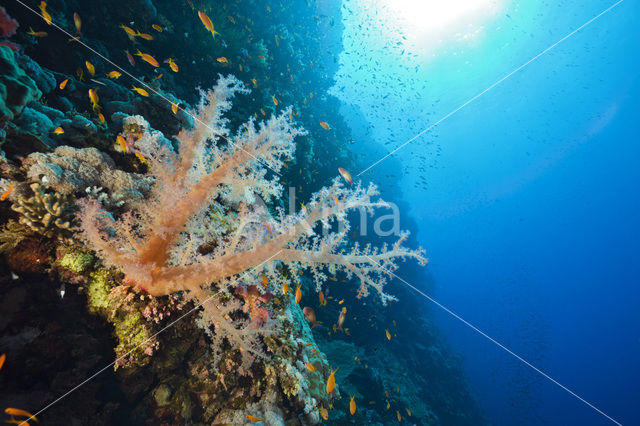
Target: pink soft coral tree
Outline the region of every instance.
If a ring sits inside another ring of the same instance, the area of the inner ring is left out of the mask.
[[[232,135],[222,114],[231,108],[230,98],[235,94],[249,92],[234,76],[220,77],[215,89],[202,93],[202,101],[192,113],[196,119],[193,128],[183,130],[176,136],[178,151],[158,132],[152,131],[141,117],[134,117],[145,131],[134,148],[150,160],[149,172],[155,180],[150,196],[116,219],[102,209],[96,201],[87,200],[80,203],[81,234],[106,263],[123,271],[127,280],[156,296],[186,291],[200,301],[209,296],[211,286],[228,294],[242,284],[260,282],[259,274],[264,274],[278,293],[287,276],[299,281],[298,273],[283,273],[283,268],[310,270],[319,289],[329,273],[342,270],[360,280],[359,295],[366,296],[373,287],[384,303],[393,298],[383,291],[384,285],[396,268],[396,259],[410,257],[425,263],[421,250],[410,250],[401,246],[407,235],[403,234],[393,246],[376,249],[371,247],[347,246],[349,227],[347,212],[361,208],[371,213],[375,208],[387,206],[383,201],[372,199],[378,194],[374,185],[347,187],[337,178],[326,188],[313,195],[306,208],[296,214],[286,215],[281,209],[273,218],[258,199],[268,202],[282,195],[283,189],[277,174],[285,160],[291,158],[295,150],[294,138],[306,133],[290,121],[290,108],[258,125],[251,119]],[[238,327],[223,325],[230,311],[229,302],[208,303],[205,309],[217,329],[222,326],[224,334],[238,334]],[[319,228],[334,230],[320,235]],[[244,336],[236,336],[236,343],[241,344]],[[254,345],[248,352],[260,352]]]

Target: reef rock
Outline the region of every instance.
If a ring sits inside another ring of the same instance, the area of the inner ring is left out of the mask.
[[[29,102],[39,99],[42,95],[35,81],[21,68],[14,52],[8,47],[4,46],[0,46],[0,122],[10,121],[20,114]]]
[[[114,161],[106,154],[95,148],[86,148],[78,149],[68,146],[62,146],[55,149],[54,153],[33,153],[24,160],[23,166],[27,167],[27,175],[30,179],[45,182],[47,186],[62,194],[69,194],[79,192],[85,192],[88,187],[97,186],[107,189],[111,194],[116,193],[124,195],[126,200],[139,199],[149,192],[151,181],[149,177],[116,169]]]

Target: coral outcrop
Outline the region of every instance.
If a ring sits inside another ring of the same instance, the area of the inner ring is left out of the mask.
[[[29,102],[39,99],[42,95],[35,82],[21,67],[17,58],[17,54],[8,47],[0,45],[0,123],[11,120],[22,112],[24,108]]]

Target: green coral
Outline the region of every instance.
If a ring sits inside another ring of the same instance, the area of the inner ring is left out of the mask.
[[[75,207],[71,197],[56,192],[52,193],[46,191],[44,187],[38,183],[34,183],[30,185],[34,195],[30,197],[26,196],[19,196],[16,202],[12,204],[11,209],[20,213],[19,223],[27,226],[33,230],[34,232],[49,238],[69,238],[71,234],[71,230],[75,225],[75,219],[74,215]]]
[[[101,312],[105,312],[109,306],[109,295],[111,291],[115,286],[110,273],[106,269],[101,269],[90,274],[87,286],[87,293],[89,306],[89,310],[94,313]]]
[[[84,252],[76,252],[72,251],[64,254],[62,258],[58,261],[59,266],[67,269],[77,274],[85,274],[93,265],[95,258],[90,253]]]

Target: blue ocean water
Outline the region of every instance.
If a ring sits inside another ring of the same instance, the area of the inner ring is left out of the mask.
[[[640,418],[637,397],[640,393],[640,334],[640,296],[636,257],[640,251],[638,215],[640,211],[639,78],[639,33],[634,29],[640,12],[637,2],[624,1],[598,17],[615,2],[601,1],[520,2],[504,0],[475,7],[474,12],[432,34],[407,22],[422,12],[426,26],[446,8],[405,1],[406,15],[390,2],[345,2],[343,6],[345,31],[335,94],[346,104],[343,111],[356,136],[354,148],[366,160],[372,143],[394,151],[393,162],[369,156],[373,167],[361,176],[382,180],[383,195],[401,190],[419,227],[418,237],[430,260],[428,282],[412,282],[455,313],[618,422],[636,425]],[[492,424],[613,424],[609,419],[429,301],[416,295],[438,317],[438,324],[455,350],[461,354],[475,394]],[[427,128],[425,134],[402,146]]]

